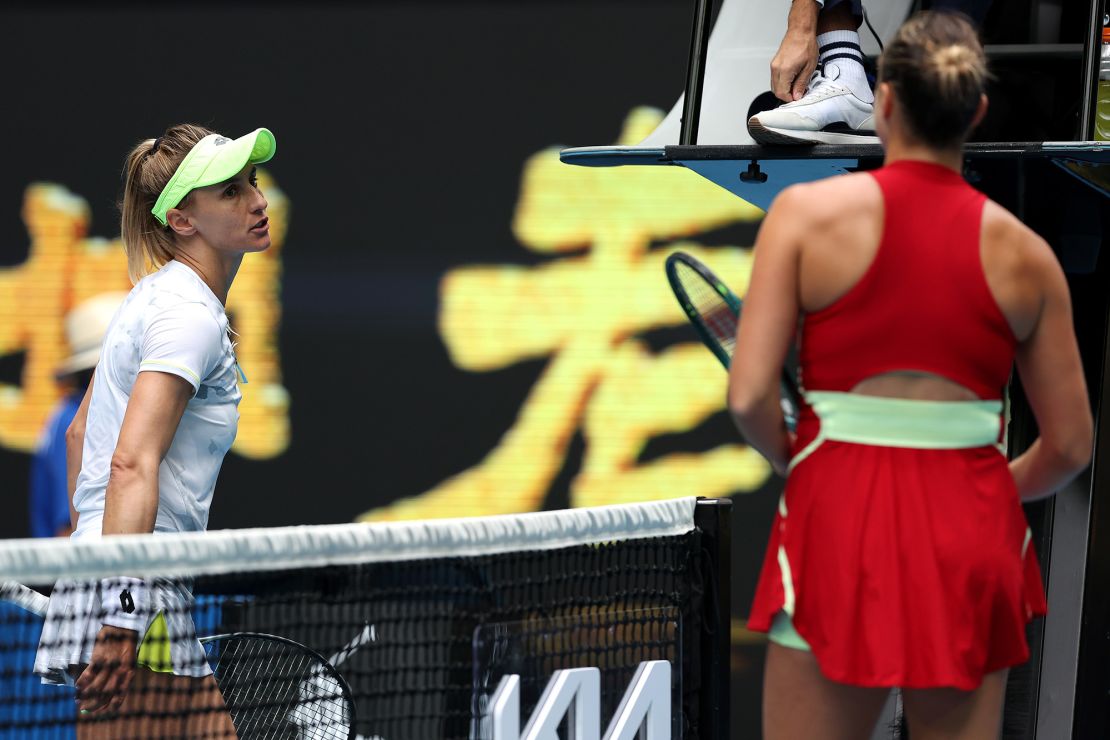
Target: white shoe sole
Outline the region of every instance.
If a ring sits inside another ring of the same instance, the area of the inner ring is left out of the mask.
[[[749,120],[748,125],[749,134],[758,142],[765,145],[794,145],[838,144],[845,145],[880,144],[881,140],[877,136],[865,134],[853,134],[837,132],[809,131],[793,130],[764,126],[757,120]]]

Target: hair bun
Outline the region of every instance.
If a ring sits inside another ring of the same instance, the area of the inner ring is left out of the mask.
[[[909,133],[924,142],[936,147],[955,147],[965,140],[980,104],[989,75],[986,60],[977,31],[964,15],[941,11],[925,11],[916,14],[903,24],[884,50],[879,63],[879,80],[889,83],[908,114],[906,119]]]
[[[950,44],[939,48],[932,54],[932,61],[941,72],[950,73],[972,72],[979,60],[976,54],[967,46],[960,44]]]

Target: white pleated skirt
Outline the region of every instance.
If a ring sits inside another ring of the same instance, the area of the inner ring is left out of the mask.
[[[97,635],[102,625],[100,581],[79,581],[63,579],[57,582],[51,594],[34,666],[34,672],[41,677],[43,683],[72,685],[73,679],[90,660]],[[161,613],[165,623],[169,652],[169,666],[161,668],[148,664],[154,670],[171,670],[174,675],[197,677],[208,675],[212,672],[196,634],[191,615],[193,597],[189,589],[179,582],[157,579],[150,581],[151,612],[142,633],[144,640],[155,618]],[[164,655],[165,646],[139,644],[139,656],[142,664],[144,652],[156,652]]]

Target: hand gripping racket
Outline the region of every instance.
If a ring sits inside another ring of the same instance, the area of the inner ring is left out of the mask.
[[[701,262],[688,254],[679,251],[668,256],[665,265],[668,281],[679,303],[704,343],[727,370],[735,351],[735,337],[742,302],[728,287]],[[799,393],[794,379],[788,369],[784,368],[781,380],[781,406],[788,429],[794,430],[797,422]]]
[[[349,686],[335,666],[341,664],[364,643],[375,639],[372,627],[368,626],[330,660],[306,646],[281,636],[247,632],[216,635],[200,639],[240,740],[260,740],[272,738],[312,738],[346,740],[355,738],[355,707]],[[49,598],[17,583],[0,581],[0,598],[44,618]]]

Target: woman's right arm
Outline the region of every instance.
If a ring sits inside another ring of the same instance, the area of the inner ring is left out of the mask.
[[[1074,331],[1069,291],[1063,271],[1046,243],[1029,233],[1029,270],[1038,277],[1042,289],[1039,315],[1029,335],[1017,345],[1016,364],[1024,391],[1038,424],[1039,435],[1030,448],[1012,461],[1009,465],[1022,500],[1034,500],[1057,492],[1089,464],[1092,450],[1093,423],[1082,364]]]
[[[158,489],[159,467],[173,440],[187,404],[196,390],[187,381],[176,375],[158,372],[140,372],[133,384],[115,450],[110,465],[110,475],[106,489],[102,529],[102,535],[149,533],[154,530],[159,500]]]
[[[152,532],[155,526],[159,500],[158,479],[159,467],[173,440],[187,404],[195,390],[189,382],[176,375],[159,372],[140,372],[133,384],[111,464],[110,478],[106,489],[102,531],[103,536]],[[131,609],[122,615],[115,601],[123,588],[134,589],[141,593],[145,586],[139,579],[119,578],[102,581],[102,595],[109,603],[104,606],[103,625],[98,633],[89,664],[76,683],[79,710],[90,712],[119,709],[134,675],[139,628],[123,626],[134,618],[136,623],[146,620],[148,610],[134,606],[147,600],[136,596]]]

